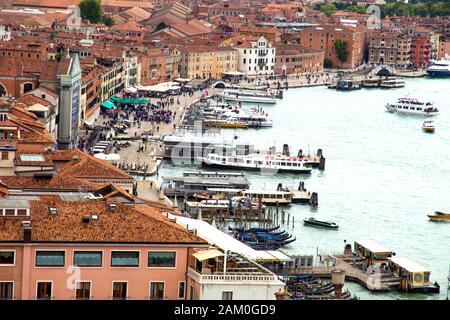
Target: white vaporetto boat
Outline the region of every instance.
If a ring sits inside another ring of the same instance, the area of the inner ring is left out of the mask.
[[[439,110],[430,102],[421,102],[416,99],[408,98],[400,98],[394,103],[389,103],[385,105],[386,109],[390,112],[395,112],[414,115],[433,116],[439,114]]]
[[[258,170],[280,172],[305,173],[311,173],[312,169],[308,166],[313,164],[314,159],[310,159],[307,157],[291,157],[283,155],[275,155],[253,154],[244,156],[228,155],[223,156],[215,153],[211,153],[204,157],[200,157],[197,159],[201,162],[202,166],[217,168],[235,169],[244,170]]]
[[[405,86],[405,81],[394,78],[390,78],[382,80],[381,79],[380,87],[383,88],[400,88]]]

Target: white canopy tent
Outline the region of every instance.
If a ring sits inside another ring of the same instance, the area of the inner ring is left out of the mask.
[[[141,91],[163,92],[165,92],[173,90],[177,90],[181,89],[179,83],[175,82],[163,82],[165,83],[161,83],[151,86],[142,86],[140,85],[136,86],[137,89]]]
[[[219,230],[205,221],[172,215],[168,214],[170,219],[176,219],[176,223],[190,230],[192,229],[196,229],[197,235],[203,239],[223,250],[239,254],[251,260],[282,261],[291,261],[290,257],[280,251],[273,252],[275,251],[256,250],[250,247],[229,235]]]
[[[109,161],[119,161],[120,159],[120,155],[118,154],[113,154],[98,153],[94,154],[94,157],[104,160]]]

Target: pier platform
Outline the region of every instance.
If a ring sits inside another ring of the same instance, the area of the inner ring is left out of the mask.
[[[331,271],[336,269],[345,270],[346,279],[350,281],[356,282],[368,289],[368,290],[376,292],[386,292],[391,290],[391,287],[398,286],[401,280],[391,274],[372,274],[366,273],[346,262],[342,257],[330,256],[328,260],[336,259],[334,265],[328,266],[303,266],[299,267],[274,270],[278,275],[283,276],[309,275],[313,275],[319,278],[331,278]]]

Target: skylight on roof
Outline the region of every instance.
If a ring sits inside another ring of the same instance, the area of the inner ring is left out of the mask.
[[[20,154],[19,156],[21,161],[34,162],[44,162],[45,160],[42,154]]]

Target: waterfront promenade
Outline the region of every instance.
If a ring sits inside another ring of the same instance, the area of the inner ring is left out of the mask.
[[[210,88],[194,91],[193,95],[185,94],[181,94],[177,96],[173,96],[175,103],[165,107],[165,110],[170,110],[175,114],[171,122],[167,123],[162,122],[158,124],[152,123],[148,121],[142,121],[140,127],[136,124],[127,129],[129,137],[139,137],[145,132],[149,132],[153,133],[153,139],[150,139],[147,143],[143,143],[141,139],[131,140],[131,146],[121,149],[118,153],[120,156],[120,162],[141,164],[148,163],[147,177],[144,177],[143,180],[137,180],[137,186],[138,196],[144,199],[155,201],[162,201],[167,203],[167,199],[159,199],[158,185],[151,176],[158,175],[158,168],[161,161],[157,156],[161,151],[162,145],[160,139],[164,134],[172,134],[179,126],[181,122],[183,114],[188,107],[194,102],[202,97],[207,92],[209,96],[215,94],[215,90]],[[108,119],[100,115],[98,122],[101,126]],[[162,99],[156,98],[149,98],[153,104]],[[129,122],[133,123],[133,116],[132,115]],[[144,148],[143,152],[139,152],[140,147]],[[179,104],[175,101],[179,100]]]

